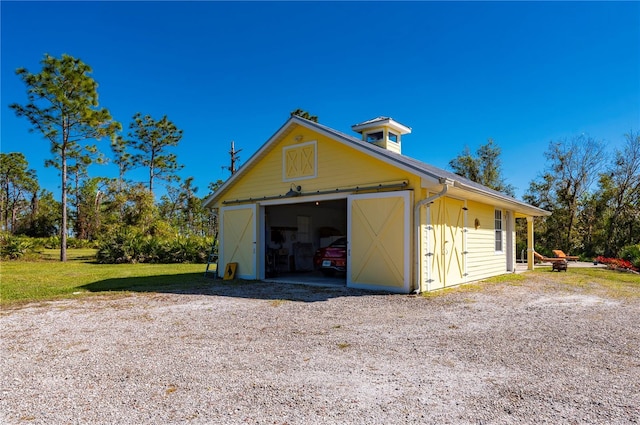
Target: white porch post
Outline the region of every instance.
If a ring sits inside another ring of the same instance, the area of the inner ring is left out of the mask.
[[[527,268],[529,270],[534,270],[534,217],[530,216],[527,216],[527,239],[528,243]]]

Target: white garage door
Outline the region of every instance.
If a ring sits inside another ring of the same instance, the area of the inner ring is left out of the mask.
[[[228,263],[238,263],[236,276],[245,279],[256,279],[256,231],[257,227],[256,212],[256,205],[252,205],[228,207],[221,208],[221,233],[220,237],[221,241],[220,266],[225,268]]]

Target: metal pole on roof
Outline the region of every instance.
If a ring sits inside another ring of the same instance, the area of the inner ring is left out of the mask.
[[[231,141],[231,150],[229,151],[230,157],[230,166],[223,166],[222,168],[230,171],[233,176],[237,170],[236,167],[236,163],[240,158],[237,154],[242,151],[242,149],[236,150],[238,151],[235,150],[234,141]]]

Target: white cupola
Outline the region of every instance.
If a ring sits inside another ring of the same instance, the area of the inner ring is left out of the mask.
[[[411,134],[411,128],[403,125],[388,117],[378,117],[352,126],[352,130],[362,135],[362,140],[376,145],[383,148],[397,153],[401,153],[401,139],[402,135]]]

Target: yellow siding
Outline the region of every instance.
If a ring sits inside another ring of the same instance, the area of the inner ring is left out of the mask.
[[[288,192],[292,183],[300,185],[305,193],[389,182],[395,182],[403,180],[410,180],[410,188],[419,187],[420,179],[406,172],[310,130],[302,127],[297,127],[286,137],[278,143],[253,167],[222,196],[223,200],[230,200],[282,195]],[[294,178],[286,179],[286,168],[283,173],[283,148],[296,149],[295,145],[301,145],[316,140],[317,152],[317,168],[316,177],[301,176],[299,181]]]
[[[316,142],[311,142],[309,143],[303,143],[283,148],[284,174],[284,179],[288,181],[296,179],[296,178],[301,179],[311,178],[316,176],[316,162],[317,158],[316,151]]]
[[[493,206],[472,201],[468,201],[467,205],[468,209],[467,256],[467,265],[468,281],[472,281],[481,279],[506,273],[506,252],[499,253],[495,251],[495,240],[494,213],[495,209]],[[506,232],[503,230],[503,249],[506,249]],[[477,218],[479,225],[476,229],[475,222]]]

